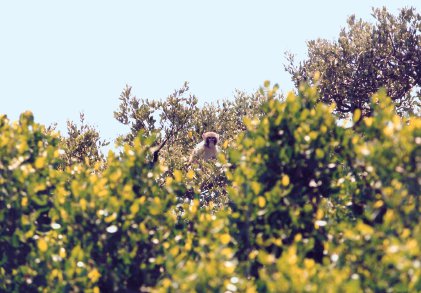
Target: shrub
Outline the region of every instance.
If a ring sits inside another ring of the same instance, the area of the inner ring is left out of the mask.
[[[0,119],[0,221],[3,228],[0,234],[0,290],[15,292],[97,292],[102,291],[137,292],[142,291],[165,292],[257,292],[415,291],[421,291],[420,247],[421,239],[419,180],[421,123],[419,118],[411,117],[406,121],[395,115],[391,100],[381,91],[372,100],[373,116],[361,118],[359,110],[355,111],[352,128],[344,129],[332,114],[333,108],[318,103],[316,87],[301,86],[297,95],[290,93],[284,102],[276,94],[277,86],[271,87],[267,81],[260,94],[266,103],[255,112],[260,114],[243,121],[247,129],[235,139],[225,143],[226,155],[221,155],[219,162],[187,167],[179,162],[169,167],[159,163],[150,165],[151,150],[156,138],[141,133],[117,155],[110,151],[105,164],[80,161],[63,168],[64,151],[60,149],[61,136],[34,122],[31,112],[23,113],[18,122],[12,123],[3,115]]]

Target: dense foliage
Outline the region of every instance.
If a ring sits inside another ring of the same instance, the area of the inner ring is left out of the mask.
[[[373,10],[374,24],[361,20],[352,15],[348,20],[348,27],[343,29],[336,41],[319,39],[308,42],[308,58],[296,65],[292,54],[288,55],[289,63],[286,67],[297,87],[302,82],[310,82],[316,70],[321,73],[320,86],[320,100],[326,103],[337,103],[336,113],[345,117],[347,113],[352,113],[357,109],[361,110],[363,116],[370,116],[373,110],[370,106],[370,97],[382,87],[387,88],[387,94],[391,97],[395,104],[397,112],[402,116],[414,113],[420,114],[421,58],[421,15],[413,8],[403,8],[396,17],[384,8]]]
[[[84,115],[82,112],[80,115],[80,127],[74,121],[67,121],[67,137],[61,137],[61,143],[60,147],[64,150],[65,155],[62,162],[63,166],[70,166],[74,164],[81,163],[92,164],[98,162],[105,162],[105,157],[101,151],[101,148],[106,146],[110,143],[103,140],[101,140],[99,132],[92,126],[86,124]],[[55,126],[47,129],[49,131],[55,130]]]
[[[62,161],[66,159],[58,135],[35,122],[31,113],[24,113],[18,122],[11,123],[4,115],[0,122],[0,218],[3,229],[0,235],[1,253],[0,290],[16,292],[49,291],[155,291],[198,292],[335,291],[421,291],[420,245],[421,237],[419,183],[421,120],[413,117],[404,121],[396,115],[390,99],[382,92],[373,96],[373,116],[364,118],[354,129],[346,129],[338,125],[332,107],[317,103],[317,88],[301,86],[298,96],[290,93],[284,102],[275,97],[276,88],[266,83],[261,92],[266,101],[262,106],[263,117],[244,119],[246,130],[230,143],[220,161],[172,171],[162,163],[150,164],[150,152],[156,138],[139,136],[123,148],[119,155],[109,152],[105,169],[99,161],[95,164],[77,163],[63,168]],[[205,202],[200,177],[218,169],[222,170],[228,202],[216,204],[218,192]],[[356,110],[353,120],[358,121],[361,113]]]

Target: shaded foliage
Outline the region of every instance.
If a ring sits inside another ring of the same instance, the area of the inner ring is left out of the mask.
[[[311,82],[315,73],[320,71],[319,89],[321,102],[337,104],[336,113],[343,117],[348,113],[352,113],[357,109],[361,110],[363,116],[370,116],[373,110],[370,106],[370,97],[382,87],[387,88],[387,93],[395,103],[396,110],[401,116],[420,112],[421,58],[421,15],[413,8],[403,8],[396,17],[384,8],[373,10],[374,24],[362,20],[352,16],[347,20],[348,27],[342,29],[336,42],[322,39],[313,40],[308,42],[308,58],[297,65],[292,54],[287,55],[289,62],[285,67],[290,74],[297,88],[301,82]]]

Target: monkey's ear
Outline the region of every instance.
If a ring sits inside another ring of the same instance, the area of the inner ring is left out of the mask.
[[[205,140],[207,136],[207,133],[206,132],[202,134],[202,139]]]

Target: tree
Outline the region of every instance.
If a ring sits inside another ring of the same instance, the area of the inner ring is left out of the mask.
[[[342,29],[337,41],[330,41],[323,39],[313,40],[307,43],[308,49],[308,58],[296,66],[293,54],[287,54],[288,63],[284,68],[291,74],[293,82],[298,86],[303,82],[312,82],[313,75],[320,71],[319,89],[320,94],[320,101],[328,104],[336,103],[336,112],[341,118],[359,108],[364,116],[369,116],[373,113],[370,104],[370,97],[382,87],[386,88],[396,107],[397,113],[402,116],[413,113],[419,113],[420,107],[421,59],[421,16],[412,8],[401,9],[398,16],[393,15],[384,9],[373,9],[373,16],[377,22],[372,24],[352,16],[347,20],[348,27]]]
[[[114,112],[114,117],[121,123],[130,127],[129,132],[120,136],[117,140],[119,144],[126,144],[132,145],[135,138],[139,135],[146,138],[156,133],[156,139],[151,150],[150,162],[155,165],[159,159],[160,163],[166,165],[166,172],[161,176],[162,180],[168,176],[174,176],[174,170],[195,170],[194,176],[190,171],[189,182],[190,189],[178,198],[185,198],[192,199],[194,194],[201,194],[202,204],[212,201],[218,206],[224,203],[226,199],[224,167],[214,162],[189,165],[187,161],[191,151],[196,144],[201,141],[202,134],[207,131],[214,131],[221,135],[221,149],[226,149],[239,133],[243,132],[246,128],[243,121],[243,117],[261,117],[264,113],[260,107],[267,99],[263,89],[253,94],[237,91],[233,100],[222,100],[215,103],[207,103],[200,107],[196,105],[198,100],[194,95],[188,94],[188,83],[185,83],[180,89],[175,91],[164,99],[140,99],[132,94],[132,88],[128,86],[121,92],[119,110]]]
[[[113,113],[116,120],[130,128],[128,133],[119,137],[116,141],[121,144],[127,143],[132,144],[134,139],[141,133],[145,138],[155,133],[159,136],[155,143],[158,154],[166,162],[173,162],[176,166],[180,167],[194,145],[200,141],[203,133],[207,131],[214,131],[221,135],[223,141],[231,141],[241,132],[245,131],[246,127],[243,122],[243,117],[261,117],[264,113],[260,107],[267,99],[263,89],[253,94],[237,91],[233,99],[218,100],[214,103],[206,103],[201,108],[197,106],[198,100],[196,96],[188,94],[189,88],[187,81],[180,89],[175,91],[164,99],[140,99],[132,94],[132,87],[126,85],[119,98],[120,102],[119,109]],[[277,94],[277,98],[282,99],[281,95]],[[273,87],[278,88],[278,84]]]
[[[110,143],[101,139],[99,132],[92,126],[85,123],[85,117],[83,113],[80,113],[80,127],[72,121],[67,121],[67,137],[61,137],[61,146],[64,151],[64,155],[63,162],[64,166],[70,166],[76,163],[84,163],[93,164],[97,162],[104,162],[105,158],[101,150],[102,147],[106,146]]]
[[[155,147],[153,153],[152,162],[156,163],[161,150],[169,141],[173,144],[180,139],[185,131],[190,125],[195,112],[197,111],[197,99],[193,94],[187,97],[184,95],[189,89],[188,84],[186,81],[183,86],[178,90],[176,90],[164,100],[151,100],[139,99],[131,94],[131,87],[127,86],[122,92],[119,98],[121,102],[119,106],[119,110],[114,112],[114,117],[122,124],[131,126],[128,134],[120,136],[117,141],[121,144],[126,143],[132,144],[133,141],[141,131],[146,138],[154,133],[158,134],[158,139],[155,143]],[[158,124],[156,118],[159,117]]]

